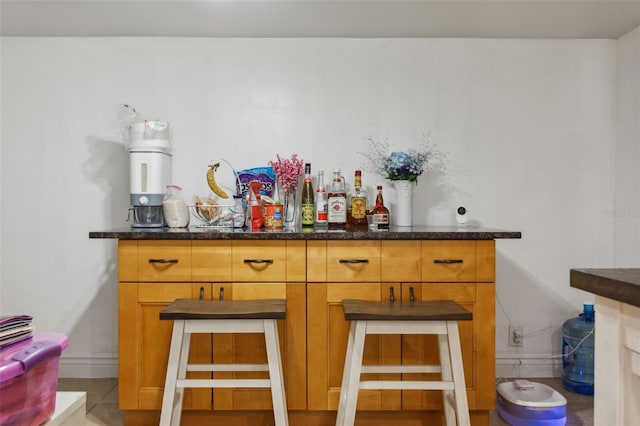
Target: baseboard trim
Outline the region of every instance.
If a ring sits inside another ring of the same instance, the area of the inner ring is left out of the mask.
[[[496,355],[496,378],[503,378],[562,377],[562,362],[560,357],[549,356],[509,354]],[[89,356],[63,356],[60,360],[59,378],[109,378],[118,377],[118,359],[116,354],[96,354]]]
[[[562,373],[562,358],[552,354],[546,355],[533,355],[506,353],[496,355],[496,378],[533,378],[537,377],[544,378],[561,377]]]
[[[62,355],[59,364],[59,378],[113,378],[118,377],[118,359],[117,354],[103,354],[77,355],[71,354],[68,356]]]

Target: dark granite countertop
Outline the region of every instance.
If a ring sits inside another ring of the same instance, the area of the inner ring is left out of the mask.
[[[613,268],[609,269],[571,269],[570,274],[570,287],[577,288],[617,301],[640,307],[640,268]]]
[[[257,231],[242,229],[217,229],[193,227],[185,228],[124,228],[111,230],[90,232],[89,238],[133,240],[275,240],[482,240],[505,239],[518,239],[522,237],[520,232],[478,227],[452,227],[415,226],[413,227],[393,228],[382,231],[364,231],[360,232],[342,231],[321,231],[312,229],[308,231],[274,231],[262,229]]]

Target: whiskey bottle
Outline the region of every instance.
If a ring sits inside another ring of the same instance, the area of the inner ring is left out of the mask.
[[[327,228],[328,224],[328,219],[327,202],[328,202],[326,189],[324,183],[324,171],[320,170],[322,171],[318,171],[318,176],[316,193],[315,200],[315,209],[314,226],[319,229]]]
[[[347,200],[347,230],[366,230],[367,226],[367,220],[366,216],[367,210],[367,199],[366,192],[362,189],[361,176],[361,171],[356,169],[354,179],[354,185],[351,191],[349,192]]]
[[[384,205],[382,190],[382,186],[378,184],[377,188],[377,192],[376,201],[374,207],[371,209],[370,214],[373,215],[373,224],[376,225],[377,229],[389,229],[389,210]]]
[[[304,227],[313,227],[314,223],[314,194],[312,184],[311,171],[311,167],[310,163],[305,163],[305,176],[302,190],[301,211],[301,225]]]
[[[331,188],[328,193],[328,207],[327,211],[328,229],[333,230],[346,230],[347,214],[347,204],[344,180],[340,173],[340,169],[333,171],[333,178]]]

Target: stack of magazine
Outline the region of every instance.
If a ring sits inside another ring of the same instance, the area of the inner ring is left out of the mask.
[[[31,316],[25,315],[16,315],[12,316],[0,316],[0,349],[13,344],[32,337],[34,329]]]

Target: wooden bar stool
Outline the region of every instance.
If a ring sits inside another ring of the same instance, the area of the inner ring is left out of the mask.
[[[160,320],[174,320],[160,422],[160,426],[179,425],[185,387],[213,388],[217,387],[234,388],[270,388],[276,426],[288,426],[288,419],[277,324],[277,319],[284,319],[286,314],[286,301],[281,299],[236,301],[210,301],[179,299],[160,312]],[[266,345],[267,364],[188,364],[190,338],[192,333],[264,333]],[[186,371],[223,371],[227,372],[246,371],[269,371],[269,379],[186,379]]]
[[[448,300],[400,302],[382,302],[358,300],[343,300],[344,319],[351,321],[336,423],[337,426],[354,425],[357,399],[359,389],[397,389],[442,390],[445,415],[447,426],[456,425],[456,416],[459,425],[469,426],[470,422],[457,320],[472,320],[472,314],[453,301]],[[440,359],[440,365],[361,365],[366,334],[437,334]],[[361,381],[359,376],[364,373],[441,373],[441,381],[379,380],[371,380]]]

